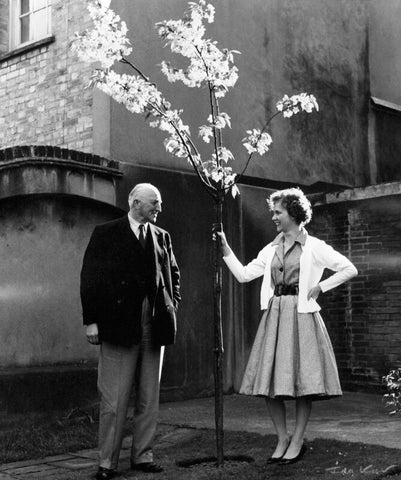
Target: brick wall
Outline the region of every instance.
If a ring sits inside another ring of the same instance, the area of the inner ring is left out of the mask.
[[[322,313],[333,342],[343,387],[368,390],[380,388],[381,378],[390,368],[401,364],[401,194],[368,198],[349,202],[326,204],[315,207],[315,217],[310,229],[314,233],[350,258],[358,269],[359,275],[350,282],[326,294],[321,297]]]
[[[52,7],[52,31],[55,41],[32,49],[28,49],[15,56],[4,58],[4,40],[8,35],[3,21],[8,18],[5,0],[0,0],[0,41],[0,49],[4,59],[0,59],[0,148],[17,145],[42,144],[53,145],[88,152],[92,151],[92,90],[82,88],[88,83],[90,72],[88,65],[79,63],[69,50],[69,44],[73,38],[74,32],[86,28],[88,20],[84,2],[80,0],[71,0],[67,2],[56,0]]]

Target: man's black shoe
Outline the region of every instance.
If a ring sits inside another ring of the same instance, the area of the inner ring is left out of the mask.
[[[139,470],[148,473],[159,473],[163,471],[163,467],[153,462],[145,462],[143,463],[131,464],[131,468],[134,470]]]
[[[116,476],[116,472],[114,470],[101,467],[99,467],[97,473],[96,473],[94,478],[97,480],[109,480],[114,477]]]

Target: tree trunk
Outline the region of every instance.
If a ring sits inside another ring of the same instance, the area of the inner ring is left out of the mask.
[[[223,356],[224,352],[223,345],[222,322],[221,293],[222,295],[222,273],[221,256],[218,239],[215,244],[214,280],[213,284],[214,304],[214,372],[215,394],[215,414],[216,436],[217,458],[217,467],[223,466],[224,462],[224,448],[223,444],[224,440],[223,421]],[[222,230],[222,210],[223,198],[219,197],[215,204],[216,214],[216,221],[214,228]]]

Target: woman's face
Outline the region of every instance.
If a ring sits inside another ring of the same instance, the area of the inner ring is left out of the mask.
[[[278,233],[279,231],[284,233],[290,230],[298,227],[297,223],[296,223],[294,218],[289,215],[285,207],[283,206],[281,201],[277,201],[274,205],[272,220],[276,225]]]

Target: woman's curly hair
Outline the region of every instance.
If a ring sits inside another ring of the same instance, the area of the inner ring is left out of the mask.
[[[274,192],[267,200],[270,210],[274,211],[274,205],[280,201],[282,205],[287,211],[289,215],[293,218],[298,225],[305,225],[310,222],[312,215],[312,208],[310,202],[302,191],[302,190],[298,188],[290,188]]]

